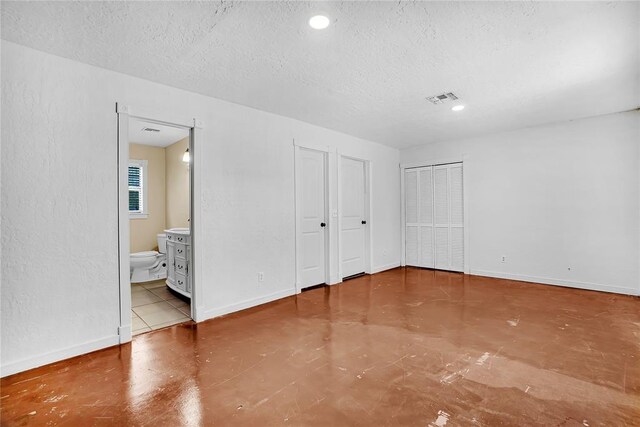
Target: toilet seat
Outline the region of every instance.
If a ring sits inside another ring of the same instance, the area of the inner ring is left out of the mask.
[[[157,256],[159,253],[156,251],[142,251],[144,252],[131,253],[130,256],[132,258],[136,258],[153,257]]]

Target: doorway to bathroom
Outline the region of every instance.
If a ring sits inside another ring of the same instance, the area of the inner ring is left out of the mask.
[[[184,122],[161,119],[151,114],[132,114],[131,108],[118,104],[119,192],[120,309],[120,343],[130,341],[132,336],[190,321],[195,318],[195,292],[193,219],[194,145],[196,134],[196,121]]]

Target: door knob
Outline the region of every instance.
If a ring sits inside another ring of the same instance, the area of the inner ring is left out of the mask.
[[[367,223],[366,220],[362,220],[361,223],[361,224],[365,225]]]
[[[326,224],[327,223],[321,222],[320,226],[323,227],[327,226],[326,225]]]

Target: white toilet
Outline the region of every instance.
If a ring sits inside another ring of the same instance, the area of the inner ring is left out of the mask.
[[[166,255],[166,234],[158,234],[157,239],[159,252],[153,251],[148,251],[133,253],[130,254],[130,269],[131,275],[130,279],[131,283],[138,283],[163,279],[167,277]]]

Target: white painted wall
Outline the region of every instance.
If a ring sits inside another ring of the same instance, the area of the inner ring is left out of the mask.
[[[509,278],[630,294],[640,294],[639,262],[640,258],[640,111],[628,112],[460,140],[450,141],[403,150],[400,155],[402,163],[439,162],[465,158],[464,168],[469,217],[469,265],[471,274]],[[501,255],[507,255],[507,263],[501,263]]]
[[[298,121],[68,60],[2,41],[2,225],[2,295],[1,354],[2,376],[116,343],[119,323],[117,236],[117,155],[116,102],[163,111],[186,119],[196,117],[204,122],[201,141],[202,171],[203,304],[207,317],[294,293],[294,138],[298,141],[318,141],[336,146],[347,154],[372,160],[375,198],[373,205],[373,269],[386,268],[400,264],[399,151]],[[258,286],[257,271],[265,272],[265,281]]]

